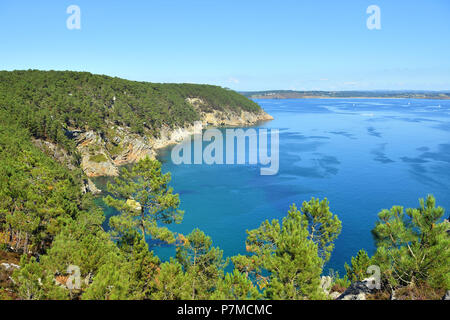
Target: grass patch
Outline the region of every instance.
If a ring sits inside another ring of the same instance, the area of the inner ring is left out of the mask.
[[[108,160],[106,156],[103,154],[95,154],[97,155],[93,155],[89,157],[89,160],[92,162],[100,163],[102,162],[106,162]]]

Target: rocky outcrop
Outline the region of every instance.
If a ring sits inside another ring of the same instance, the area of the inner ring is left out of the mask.
[[[362,281],[353,282],[338,298],[337,296],[337,300],[366,300],[366,295],[374,292],[374,290],[370,287],[373,287],[369,284],[373,283],[373,279],[369,278]]]
[[[242,110],[238,111],[235,111],[231,109],[219,110],[212,110],[208,108],[207,103],[203,100],[199,98],[187,98],[186,101],[193,106],[195,110],[199,113],[204,126],[213,126],[217,127],[222,126],[244,126],[253,125],[261,121],[273,120],[273,117],[268,114],[262,109],[258,112],[251,112]],[[210,111],[201,111],[206,109]]]
[[[332,278],[329,276],[322,276],[320,282],[320,287],[325,294],[328,295],[330,294],[331,286],[332,282]]]
[[[118,176],[118,168],[114,164],[107,150],[106,149],[105,142],[95,131],[89,131],[80,134],[76,139],[77,143],[77,148],[81,156],[81,166],[83,170],[88,177],[105,176]]]
[[[373,287],[374,279],[372,278],[368,278],[361,281],[353,282],[338,298],[337,296],[337,300],[366,300],[366,295],[372,293],[374,293],[375,289]]]
[[[20,266],[16,264],[12,263],[1,263],[0,265],[7,271],[12,271],[18,269],[20,269]]]
[[[98,189],[91,179],[88,178],[83,180],[82,188],[82,192],[85,193],[91,192],[93,195],[97,195],[101,193],[103,191],[99,189]]]
[[[66,150],[55,144],[51,142],[40,139],[33,139],[32,141],[34,145],[38,147],[40,149],[46,154],[52,157],[62,164],[69,168],[71,170],[75,169],[74,162],[75,162],[72,156],[70,156]]]
[[[320,282],[320,288],[326,296],[328,296],[329,299],[336,300],[342,294],[339,292],[333,291],[332,288],[333,280],[331,276],[322,276]]]
[[[447,290],[446,294],[443,296],[442,300],[450,300],[450,290]]]
[[[242,111],[239,113],[228,111],[221,111],[215,110],[212,112],[205,113],[207,112],[202,113],[202,121],[205,125],[214,126],[246,126],[255,124],[261,121],[273,120],[273,117],[262,111],[258,113],[251,113],[246,111]]]
[[[167,126],[163,126],[159,131],[159,136],[156,138],[146,134],[139,135],[130,132],[129,128],[118,126],[111,124],[110,131],[108,137],[103,136],[93,131],[84,132],[77,130],[73,131],[73,137],[77,143],[77,148],[81,156],[81,166],[83,170],[88,177],[108,176],[117,176],[119,173],[118,166],[137,162],[148,155],[151,158],[155,158],[157,150],[176,143],[202,129],[190,124],[183,127],[171,128]],[[209,108],[205,108],[205,102],[198,98],[189,98],[185,100],[194,107],[200,116],[203,127],[211,126],[215,127],[224,126],[246,126],[253,125],[261,121],[273,120],[273,118],[262,110],[258,112],[254,113],[242,110],[237,112],[230,109],[220,110],[216,110]]]

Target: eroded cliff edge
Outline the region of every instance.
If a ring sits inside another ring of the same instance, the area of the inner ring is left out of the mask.
[[[88,177],[109,176],[117,176],[119,172],[118,167],[122,165],[134,163],[147,156],[155,158],[157,150],[179,142],[194,133],[194,128],[193,124],[180,127],[171,128],[167,126],[161,127],[157,138],[149,134],[140,134],[132,133],[129,128],[122,126],[111,124],[110,130],[111,134],[107,137],[92,130],[83,132],[75,130],[72,133],[76,142],[77,149],[81,157],[81,167]],[[199,112],[202,123],[204,127],[209,126],[215,127],[228,126],[250,126],[262,121],[272,120],[274,118],[262,110],[256,112],[252,112],[241,110],[237,112],[230,109],[220,110],[211,110],[207,112],[202,111],[206,102],[199,98],[188,98],[185,100]]]
[[[72,170],[77,170],[80,166],[87,177],[118,175],[118,166],[136,162],[146,156],[155,157],[156,150],[179,141],[195,132],[193,124],[197,121],[202,121],[205,126],[244,126],[253,125],[260,121],[272,119],[257,103],[232,90],[212,85],[183,83],[179,84],[140,82],[84,72],[62,71],[18,70],[14,71],[0,71],[0,105],[11,120],[26,131],[36,146]],[[85,188],[91,190],[93,185],[88,182]]]

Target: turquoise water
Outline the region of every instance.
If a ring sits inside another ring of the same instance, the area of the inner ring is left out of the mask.
[[[256,228],[265,219],[281,218],[286,215],[290,204],[295,203],[299,205],[312,197],[328,198],[332,212],[338,215],[344,225],[328,266],[342,273],[344,264],[362,248],[373,254],[374,244],[371,234],[379,210],[396,205],[417,206],[419,198],[431,193],[436,197],[439,205],[450,209],[450,101],[395,99],[301,99],[297,100],[256,100],[275,120],[261,124],[258,128],[275,128],[280,130],[280,172],[274,176],[261,176],[257,165],[174,165],[171,161],[169,147],[162,151],[160,157],[164,170],[172,172],[172,185],[181,198],[181,208],[186,211],[182,224],[169,227],[174,231],[186,234],[198,227],[211,237],[214,244],[224,250],[225,257],[245,252],[246,230]],[[170,246],[155,247],[156,253],[165,259],[174,254],[174,248]]]

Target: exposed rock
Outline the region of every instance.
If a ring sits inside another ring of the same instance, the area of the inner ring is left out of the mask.
[[[334,291],[336,292],[331,292],[329,295],[330,298],[334,300],[336,300],[341,294],[341,293]]]
[[[83,180],[82,188],[82,192],[85,193],[91,192],[93,195],[97,195],[101,193],[103,191],[99,189],[98,189],[91,179],[88,178]]]
[[[1,265],[6,271],[10,271],[11,269],[11,271],[15,269],[20,269],[20,266],[13,263],[1,263]]]
[[[203,99],[199,98],[187,98],[186,101],[193,106],[196,111],[200,114],[202,121],[204,125],[219,126],[244,126],[256,124],[258,122],[263,121],[272,120],[274,118],[261,109],[258,113],[249,112],[247,111],[241,110],[237,112],[231,109],[219,110],[214,110],[209,107],[207,103]]]
[[[77,148],[81,155],[81,166],[83,170],[88,177],[105,176],[118,176],[118,170],[111,158],[106,150],[105,143],[99,135],[93,131],[88,131],[79,135],[77,139]],[[93,157],[101,157],[100,161],[93,158]]]
[[[238,113],[230,111],[225,111],[215,110],[211,112],[201,112],[202,121],[205,125],[216,126],[246,126],[255,124],[261,121],[273,120],[273,117],[261,110],[259,113],[253,113],[245,111],[241,111],[241,113]]]
[[[147,156],[154,158],[156,153],[152,148],[150,140],[146,137],[135,135],[126,134],[123,139],[116,137],[116,141],[121,140],[120,145],[123,149],[122,152],[115,156],[113,162],[115,166],[119,166],[125,164],[137,162]]]
[[[392,290],[390,297],[390,300],[397,300],[396,294],[395,290]]]
[[[365,279],[362,281],[360,281],[352,283],[337,299],[338,300],[366,300],[366,295],[373,292],[373,289],[370,288],[371,279]]]
[[[64,165],[70,169],[71,170],[75,169],[75,166],[73,165],[74,161],[73,157],[69,155],[67,151],[66,150],[51,142],[39,139],[33,139],[32,141],[35,146],[36,146],[43,151],[43,152],[57,160],[60,163]]]
[[[128,199],[126,202],[126,205],[130,207],[133,210],[139,212],[142,210],[141,204],[138,202],[132,199]]]
[[[442,300],[450,300],[450,290],[447,290],[446,294],[443,296]]]
[[[130,132],[129,128],[111,125],[115,136],[107,138],[93,131],[82,132],[78,130],[74,130],[70,131],[71,135],[75,140],[77,144],[77,149],[81,156],[81,166],[83,170],[88,177],[106,176],[117,176],[119,173],[118,166],[137,162],[147,156],[153,159],[156,157],[156,150],[178,143],[187,137],[197,132],[201,132],[201,128],[197,127],[193,124],[182,127],[171,128],[167,126],[163,126],[159,131],[159,137],[155,138],[145,134],[140,135]],[[192,105],[200,115],[202,126],[246,126],[255,124],[260,121],[272,120],[274,118],[262,110],[256,113],[244,111],[237,112],[230,110],[214,110],[205,106],[205,102],[198,98],[189,98],[185,100]],[[96,190],[87,185],[86,189]],[[200,111],[203,109],[208,110],[213,110],[206,112]]]
[[[89,192],[90,192],[95,195],[99,194],[103,191],[99,189],[98,189],[94,183],[93,183],[91,179],[86,179],[88,180],[88,184]]]
[[[165,126],[160,129],[160,136],[152,141],[152,146],[155,150],[163,148],[172,144],[175,144],[192,135],[201,132],[201,128],[194,125],[191,125],[181,128],[180,127],[172,129],[166,126]]]
[[[332,279],[330,276],[322,276],[321,279],[320,283],[320,287],[326,295],[329,295],[331,289]]]

